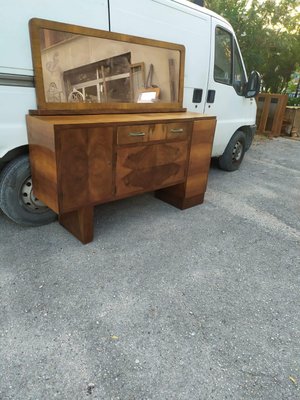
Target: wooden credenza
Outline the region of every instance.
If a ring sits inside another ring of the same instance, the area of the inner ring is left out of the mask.
[[[93,240],[93,209],[95,205],[154,190],[157,197],[181,209],[187,208],[202,203],[206,188],[216,121],[214,117],[210,117],[195,113],[180,112],[174,113],[117,114],[61,116],[43,116],[27,115],[27,122],[32,174],[35,195],[55,212],[59,215],[59,222],[83,243],[87,243]]]

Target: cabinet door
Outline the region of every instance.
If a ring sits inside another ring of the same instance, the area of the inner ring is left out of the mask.
[[[81,128],[61,129],[56,132],[57,156],[59,203],[60,212],[65,212],[91,204],[100,203],[110,199],[113,195],[112,176],[113,127],[97,127],[95,128]]]
[[[120,147],[117,152],[116,181],[116,195],[119,197],[132,193],[132,194],[140,192],[151,191],[163,187],[169,186],[184,180],[186,167],[187,152],[188,142],[173,142],[158,144],[130,147]]]

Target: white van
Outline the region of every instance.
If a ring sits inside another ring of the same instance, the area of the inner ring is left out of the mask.
[[[1,12],[0,63],[0,207],[7,216],[16,222],[25,225],[38,225],[49,222],[55,217],[51,210],[44,206],[33,194],[28,155],[28,147],[25,117],[29,109],[36,109],[34,82],[28,26],[28,21],[34,17],[68,23],[182,44],[186,47],[184,87],[184,106],[190,111],[209,114],[218,116],[212,156],[218,157],[220,168],[230,171],[235,170],[239,167],[246,150],[250,147],[255,129],[256,103],[254,98],[259,89],[259,75],[254,71],[248,80],[238,44],[231,25],[221,17],[205,8],[184,0],[72,0],[44,2],[29,0],[22,2],[12,0],[4,2]]]

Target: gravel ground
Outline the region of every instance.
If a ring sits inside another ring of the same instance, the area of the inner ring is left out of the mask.
[[[227,173],[211,166],[205,203],[182,212],[148,194],[97,207],[95,218],[95,237],[93,243],[83,246],[56,222],[39,228],[24,228],[17,226],[0,213],[0,326],[0,400],[78,399],[131,400],[290,400],[300,399],[300,303],[299,299],[300,235],[300,141],[279,138],[274,140],[256,140],[247,154],[239,171]]]

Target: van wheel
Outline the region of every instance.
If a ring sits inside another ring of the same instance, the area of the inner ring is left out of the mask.
[[[9,163],[2,171],[0,178],[0,207],[5,214],[12,220],[20,225],[29,226],[37,226],[49,223],[56,219],[56,214],[50,210],[47,206],[36,198],[33,193],[30,167],[29,162],[28,155],[22,155]]]
[[[245,153],[246,145],[246,138],[245,133],[241,131],[237,131],[232,137],[227,146],[223,154],[219,159],[219,167],[224,170],[229,171],[234,171],[238,169],[243,159]]]

